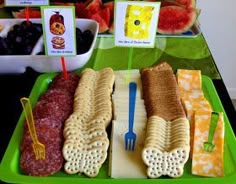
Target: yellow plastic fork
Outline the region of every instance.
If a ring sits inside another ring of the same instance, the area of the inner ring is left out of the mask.
[[[21,98],[20,100],[23,107],[26,120],[32,140],[33,143],[32,144],[33,150],[35,154],[36,160],[44,160],[45,158],[45,145],[39,142],[38,139],[35,127],[33,115],[32,110],[31,104],[29,99],[25,97]]]

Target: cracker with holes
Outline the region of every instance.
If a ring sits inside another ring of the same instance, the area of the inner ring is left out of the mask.
[[[149,178],[157,178],[163,175],[167,175],[175,178],[181,176],[183,173],[183,168],[188,158],[188,154],[189,150],[187,147],[179,148],[174,149],[168,152],[166,151],[160,151],[159,149],[150,147],[148,148],[144,148],[142,156],[145,163],[148,167],[147,172],[147,174]]]
[[[85,69],[81,74],[81,82],[76,89],[74,97],[74,110],[70,117],[66,120],[63,133],[65,140],[63,147],[63,155],[66,161],[64,168],[65,172],[69,174],[82,173],[90,177],[96,177],[100,168],[106,159],[109,145],[109,140],[107,134],[106,129],[112,118],[112,109],[111,96],[114,80],[114,75],[113,70],[109,68],[106,68],[100,71],[95,71],[91,69]]]
[[[159,177],[163,175],[167,175],[171,177],[180,177],[183,173],[184,164],[187,162],[189,153],[189,143],[190,139],[189,134],[189,123],[187,118],[180,118],[176,120],[167,122],[159,116],[153,116],[148,119],[145,143],[144,148],[142,152],[142,156],[144,163],[148,166],[147,173],[148,177],[155,178]]]
[[[69,174],[73,174],[77,173],[81,174],[82,173],[90,177],[96,177],[99,172],[99,170],[103,163],[106,159],[107,155],[107,150],[102,148],[96,148],[88,150],[84,150],[79,146],[72,143],[71,144],[67,143],[63,148],[63,153],[64,157],[67,161],[64,166],[65,171]]]

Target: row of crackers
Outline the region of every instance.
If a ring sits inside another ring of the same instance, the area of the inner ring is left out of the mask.
[[[66,120],[63,133],[65,140],[63,147],[63,154],[65,161],[64,169],[68,174],[83,173],[90,177],[95,177],[99,173],[99,169],[107,158],[107,150],[109,146],[109,141],[106,129],[112,118],[112,113],[111,94],[113,89],[114,75],[112,68],[106,68],[100,71],[95,71],[91,69],[85,69],[81,74],[80,81],[74,95],[74,110],[70,117]]]

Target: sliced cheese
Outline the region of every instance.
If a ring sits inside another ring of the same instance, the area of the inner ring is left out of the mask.
[[[112,129],[111,144],[112,146],[110,154],[111,154],[110,161],[110,172],[111,178],[146,178],[146,167],[142,159],[142,150],[144,145],[145,135],[146,124],[146,120],[138,123],[134,123],[134,131],[137,135],[136,139],[135,150],[133,151],[126,151],[125,148],[125,143],[124,136],[126,132],[127,134],[128,128],[128,123],[123,123],[119,121],[113,121],[112,124]]]
[[[115,89],[113,95],[112,94],[112,99],[121,99],[126,100],[126,103],[128,103],[129,97],[129,88],[127,87],[126,89],[118,90],[116,89],[118,88]],[[136,98],[142,99],[142,95],[140,90],[137,86]]]
[[[141,97],[142,95],[142,84],[139,70],[138,69],[134,69],[129,71],[127,70],[119,70],[114,72],[116,77],[115,78],[115,90],[117,94],[117,96],[121,95],[128,94],[127,92],[129,91],[129,82],[135,82],[137,85],[137,96]],[[126,95],[125,98],[127,97]]]
[[[195,127],[194,132],[194,142],[193,146],[192,165],[192,174],[196,175],[205,176],[216,177],[220,177],[224,176],[224,161],[223,157],[224,143],[224,126],[223,113],[220,113],[220,114],[217,125],[212,142],[215,146],[212,152],[208,152],[203,149],[203,144],[208,141],[208,135],[211,119],[211,112],[209,111],[196,111],[194,117],[194,122],[195,120],[194,127]]]
[[[202,89],[202,85],[201,70],[190,70],[178,69],[177,74],[177,79],[181,97],[181,100],[184,106],[186,113],[188,120],[189,118],[190,126],[190,147],[191,145],[190,152],[190,158],[192,157],[193,143],[193,142],[194,136],[193,138],[194,128],[193,124],[194,120],[194,115],[195,111],[199,110],[208,111],[212,111],[211,105],[205,97]]]
[[[115,109],[116,110],[123,111],[127,111],[128,109],[129,104],[128,99],[114,99],[113,97],[113,106]],[[140,111],[138,110],[142,111],[146,111],[145,110],[144,100],[140,99],[139,99],[136,101],[135,110]]]
[[[201,71],[202,70],[190,70],[178,69],[177,74],[177,79],[179,88],[181,93],[188,92],[198,91],[202,91]]]
[[[193,116],[195,111],[197,110],[212,111],[212,109],[210,103],[204,98],[201,98],[197,99],[191,99],[193,100],[187,99],[189,100],[182,99],[187,116],[187,117],[190,121],[190,125],[193,121]]]
[[[130,70],[130,77],[129,81],[136,82],[137,86],[135,106],[134,123],[134,131],[136,135],[135,151],[125,151],[125,140],[124,136],[128,131],[129,121],[129,85],[127,81],[127,76],[129,71],[125,70],[123,71],[115,71],[115,75],[116,75],[114,92],[112,96],[113,108],[113,115],[112,130],[111,141],[110,154],[109,173],[112,178],[146,178],[146,167],[142,159],[142,150],[144,145],[146,124],[147,121],[146,112],[144,101],[142,98],[142,87],[140,75],[139,70]]]

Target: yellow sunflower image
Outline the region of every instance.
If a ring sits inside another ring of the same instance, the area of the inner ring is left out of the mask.
[[[125,36],[128,37],[135,39],[145,39],[149,38],[149,30],[153,14],[154,7],[153,6],[137,5],[128,5],[126,10],[125,25]]]

